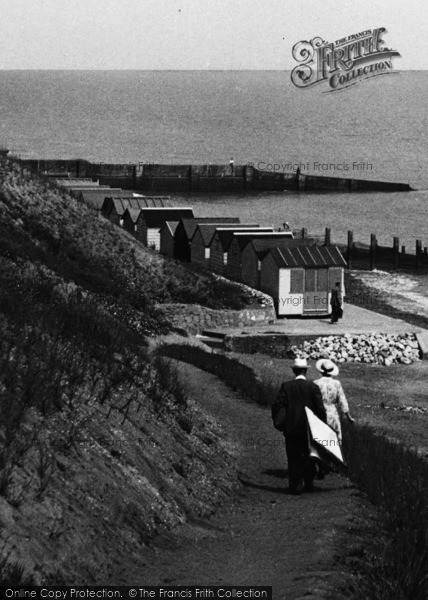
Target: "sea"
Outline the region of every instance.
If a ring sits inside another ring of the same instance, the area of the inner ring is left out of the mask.
[[[413,253],[416,239],[428,246],[428,121],[427,117],[428,71],[394,71],[362,81],[346,89],[330,92],[320,86],[307,89],[295,88],[288,72],[276,71],[0,71],[0,144],[23,158],[83,158],[91,161],[123,163],[225,164],[232,158],[236,164],[251,163],[260,169],[291,172],[299,163],[302,173],[359,178],[409,183],[416,191],[404,193],[367,193],[361,194],[280,192],[249,194],[172,196],[173,203],[191,205],[198,216],[238,216],[243,221],[278,226],[287,221],[293,229],[307,228],[309,233],[320,234],[329,226],[334,243],[346,242],[347,230],[353,230],[355,240],[368,243],[371,233],[376,233],[379,244],[390,245],[394,235]]]

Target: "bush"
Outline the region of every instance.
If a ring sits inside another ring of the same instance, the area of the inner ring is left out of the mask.
[[[0,586],[34,586],[36,583],[32,575],[25,574],[25,570],[24,565],[16,561],[11,561],[9,556],[2,556],[0,559]]]

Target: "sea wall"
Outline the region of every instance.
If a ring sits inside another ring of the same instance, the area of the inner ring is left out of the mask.
[[[251,309],[252,308],[237,310],[216,310],[207,308],[199,305],[177,304],[160,304],[155,307],[166,316],[165,317],[176,327],[185,330],[191,333],[199,333],[205,329],[216,328],[239,327],[261,325],[267,324],[271,321],[276,319],[275,309],[271,306],[268,306]]]
[[[397,191],[411,191],[411,187],[405,183],[401,183],[309,175],[293,173],[282,173],[259,170],[250,165],[161,165],[147,162],[135,164],[119,164],[93,163],[83,160],[53,160],[19,159],[20,164],[28,169],[50,177],[90,177],[99,180],[100,184],[152,193],[165,192],[215,192],[220,193],[262,191],[335,191],[339,192],[378,191],[390,192]]]
[[[395,191],[411,191],[410,184],[358,179],[308,175],[300,174],[298,187],[299,191],[306,191],[319,190],[345,192],[372,191],[394,192]]]
[[[257,333],[247,333],[243,334],[226,335],[223,341],[224,350],[242,354],[262,354],[278,358],[290,358],[289,353],[293,345],[300,344],[308,339],[308,335],[290,335],[269,333],[269,335]]]
[[[205,347],[186,343],[169,343],[167,342],[157,348],[157,352],[162,356],[186,362],[215,375],[223,380],[234,389],[239,389],[250,398],[261,405],[268,405],[276,395],[277,391],[276,387],[262,381],[261,377],[250,367],[240,362],[237,358],[233,358],[217,352]]]

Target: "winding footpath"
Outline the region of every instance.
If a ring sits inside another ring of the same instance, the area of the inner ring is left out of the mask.
[[[366,511],[366,504],[351,482],[336,475],[330,475],[323,481],[317,482],[316,492],[295,497],[285,493],[287,485],[285,453],[282,435],[273,429],[269,410],[244,399],[214,376],[186,364],[176,363],[192,394],[210,414],[215,415],[225,434],[236,450],[241,486],[240,494],[208,520],[183,526],[177,532],[157,538],[150,557],[150,579],[145,585],[267,585],[273,587],[273,599],[281,600],[332,598],[346,575],[336,558],[345,551],[343,544],[357,517]]]

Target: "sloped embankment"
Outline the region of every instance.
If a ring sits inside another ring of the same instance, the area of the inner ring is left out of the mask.
[[[223,438],[215,423],[193,403],[166,360],[150,357],[146,338],[168,329],[168,323],[155,311],[154,302],[180,300],[180,278],[189,276],[183,269],[170,278],[163,259],[135,244],[129,237],[65,194],[38,179],[26,178],[11,169],[5,176],[0,191],[0,530],[1,534],[0,579],[2,584],[42,583],[61,584],[135,583],[142,563],[140,549],[151,542],[153,536],[191,517],[209,515],[232,491],[236,482],[233,450]],[[202,290],[210,289],[210,279],[194,274]]]
[[[109,297],[140,311],[139,319],[142,324],[141,331],[149,333],[159,333],[161,316],[154,308],[154,303],[194,303],[215,309],[240,309],[250,306],[254,298],[245,294],[241,287],[206,272],[198,272],[178,261],[166,260],[156,252],[144,247],[122,229],[113,225],[92,208],[78,201],[49,182],[21,172],[18,166],[9,165],[0,179],[0,256],[10,259],[19,265],[22,261],[42,265],[66,281],[92,293],[98,294],[98,299]]]

